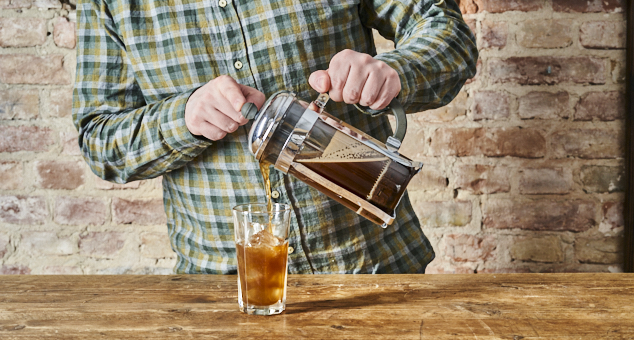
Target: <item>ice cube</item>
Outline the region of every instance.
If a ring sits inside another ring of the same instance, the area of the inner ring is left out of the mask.
[[[255,247],[260,246],[266,246],[270,247],[279,246],[283,241],[269,232],[265,229],[258,232],[250,237],[249,242],[249,246]]]

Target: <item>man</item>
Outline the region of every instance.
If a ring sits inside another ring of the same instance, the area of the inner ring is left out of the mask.
[[[244,102],[253,102],[260,108],[266,97],[281,89],[297,92],[300,98],[313,99],[317,92],[328,92],[336,104],[329,104],[328,111],[382,141],[392,133],[386,118],[368,118],[346,103],[358,103],[380,110],[397,95],[409,113],[446,105],[455,96],[466,80],[474,75],[477,53],[473,36],[453,0],[318,0],[171,0],[163,1],[111,0],[80,0],[78,4],[78,52],[73,118],[79,132],[79,146],[92,171],[103,179],[120,183],[163,176],[164,200],[171,246],[178,255],[175,273],[236,273],[236,261],[230,208],[239,204],[266,201],[257,160],[249,153],[247,143],[248,123],[239,113]],[[407,196],[400,202],[395,223],[384,230],[291,176],[271,172],[272,189],[280,195],[275,201],[293,206],[290,238],[289,273],[421,273],[435,255],[417,220]],[[396,43],[396,50],[376,56],[371,27]]]

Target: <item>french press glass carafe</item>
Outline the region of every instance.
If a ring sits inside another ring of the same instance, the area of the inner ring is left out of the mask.
[[[294,93],[287,91],[280,91],[271,96],[265,103],[260,111],[251,103],[244,104],[242,114],[249,119],[256,118],[249,132],[250,149],[260,163],[269,164],[286,174],[290,174],[377,224],[385,227],[394,221],[396,208],[411,178],[422,169],[422,164],[411,160],[399,154],[398,150],[406,131],[406,117],[401,105],[395,98],[387,109],[380,111],[358,108],[368,114],[378,115],[390,110],[396,116],[397,126],[396,133],[383,143],[329,114],[323,110],[329,98],[327,94],[322,94],[311,104],[298,99]]]

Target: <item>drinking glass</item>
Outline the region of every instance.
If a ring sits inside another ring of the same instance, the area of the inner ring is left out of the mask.
[[[265,203],[251,203],[233,207],[234,230],[238,264],[238,301],[240,310],[248,314],[263,315],[279,314],[285,310],[286,302],[286,292],[288,248],[288,238],[290,226],[290,209],[288,205],[275,203],[269,206]]]

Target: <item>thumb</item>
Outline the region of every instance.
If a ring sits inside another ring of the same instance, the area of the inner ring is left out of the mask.
[[[325,93],[330,91],[331,86],[331,82],[327,70],[319,70],[312,73],[309,78],[309,83],[311,87],[315,90],[320,93]]]

